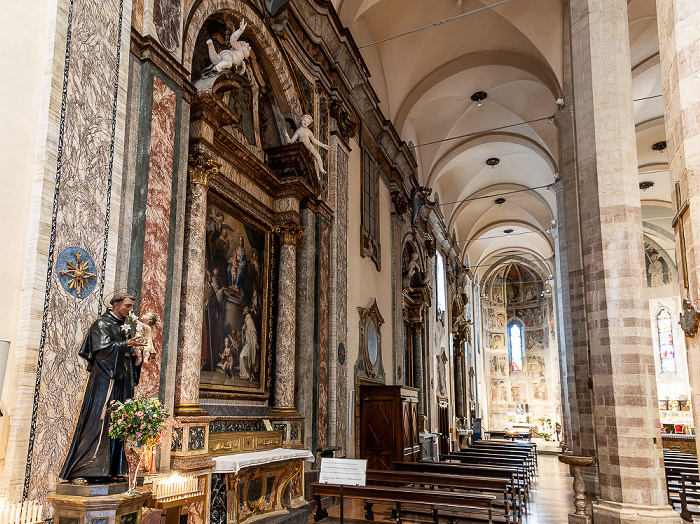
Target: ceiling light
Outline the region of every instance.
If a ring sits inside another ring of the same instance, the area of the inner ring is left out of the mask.
[[[667,147],[667,142],[665,141],[661,141],[656,143],[651,146],[652,151],[660,152],[664,151]]]
[[[650,181],[643,181],[645,182],[640,182],[639,185],[640,190],[645,191],[653,187],[654,186],[654,182]]]
[[[499,158],[491,157],[493,158],[489,158],[486,160],[486,164],[492,168],[492,169],[501,162]]]
[[[501,197],[495,200],[495,202],[497,205],[501,205],[505,203],[506,201],[506,199]]]
[[[514,229],[505,229],[504,232],[506,235],[509,235],[513,233],[514,231]]]
[[[483,101],[488,97],[487,93],[482,91],[477,91],[471,96],[471,100],[477,102],[477,106],[481,106]]]

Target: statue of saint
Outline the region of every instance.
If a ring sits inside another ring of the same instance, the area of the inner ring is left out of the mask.
[[[116,293],[110,302],[111,307],[91,325],[78,354],[87,361],[87,368],[90,373],[74,435],[65,463],[59,476],[67,480],[84,479],[89,482],[103,482],[115,477],[128,474],[128,468],[123,441],[111,439],[109,435],[110,415],[109,408],[112,401],[124,401],[132,397],[140,375],[140,365],[135,365],[136,357],[132,349],[146,344],[137,339],[127,339],[126,330],[122,328],[134,305],[135,297],[125,293]]]

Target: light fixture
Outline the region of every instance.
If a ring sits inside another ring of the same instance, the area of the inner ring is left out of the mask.
[[[514,232],[514,229],[508,228],[510,229],[505,229],[504,232],[508,236]]]
[[[477,91],[471,96],[471,100],[477,102],[477,106],[481,106],[483,101],[488,97],[487,93],[482,91]]]
[[[497,205],[501,205],[506,202],[506,199],[501,197],[500,197],[494,200]]]
[[[654,182],[650,181],[643,181],[645,182],[640,182],[639,185],[640,190],[645,191],[651,188],[655,185]]]
[[[486,164],[492,168],[492,169],[501,162],[499,158],[491,157],[493,158],[489,158],[486,160]]]
[[[665,141],[661,141],[656,143],[651,146],[652,151],[659,152],[660,152],[664,151],[667,147],[667,142]]]

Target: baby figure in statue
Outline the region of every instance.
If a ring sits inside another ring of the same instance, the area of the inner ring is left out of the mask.
[[[315,145],[329,151],[330,147],[316,139],[313,133],[308,127],[313,123],[313,118],[309,115],[304,115],[301,121],[301,125],[295,132],[291,139],[285,129],[285,136],[288,144],[292,144],[298,141],[302,143],[310,152],[314,160],[316,168],[319,174],[326,174],[321,156],[318,151],[314,146]]]
[[[136,339],[145,345],[142,347],[136,347],[133,349],[133,353],[136,358],[135,365],[141,365],[141,363],[148,363],[152,355],[156,354],[153,342],[152,328],[158,322],[159,318],[154,312],[146,312],[137,320],[137,334]]]

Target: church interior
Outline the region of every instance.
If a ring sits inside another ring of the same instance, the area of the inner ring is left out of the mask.
[[[198,524],[344,522],[372,518],[408,522],[461,522],[681,523],[700,516],[700,494],[694,421],[700,408],[700,111],[700,4],[693,0],[27,0],[3,5],[0,62],[7,74],[0,99],[2,298],[0,302],[0,524]]]

